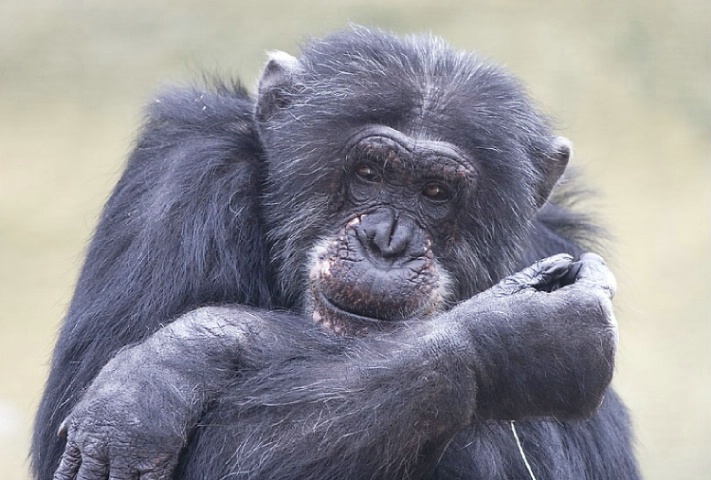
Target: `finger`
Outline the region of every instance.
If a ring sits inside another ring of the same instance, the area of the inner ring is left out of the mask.
[[[531,279],[531,285],[533,286],[553,282],[563,277],[568,273],[572,263],[573,257],[567,253],[562,253],[541,260],[535,263],[529,268],[533,276]]]
[[[53,476],[53,480],[72,480],[74,479],[81,464],[81,454],[77,445],[72,442],[68,442],[66,446],[58,468]]]
[[[579,260],[571,263],[567,273],[563,276],[558,279],[559,287],[562,287],[574,283],[578,277],[579,272],[581,267],[581,263]]]
[[[591,253],[582,254],[579,260],[580,267],[577,273],[576,282],[588,287],[598,288],[602,289],[611,300],[616,293],[617,287],[616,279],[607,266],[603,258],[597,254]]]
[[[104,480],[108,479],[109,473],[109,468],[107,462],[101,460],[95,457],[84,455],[82,461],[80,468],[77,475],[76,480]]]
[[[540,290],[553,290],[557,279],[563,277],[567,272],[574,258],[566,253],[561,253],[538,261],[517,273],[510,275],[499,282],[494,289],[497,293],[507,295],[512,295],[528,288],[534,288]],[[544,288],[544,285],[551,285],[551,288]]]
[[[559,254],[537,261],[532,265],[513,275],[507,278],[502,282],[511,293],[527,288],[545,289],[544,286],[549,285],[549,290],[553,290],[556,282],[568,273],[573,259],[571,255],[563,253]]]
[[[163,471],[159,471],[153,470],[153,471],[142,473],[139,480],[168,480],[171,478],[169,473]]]
[[[141,471],[140,480],[169,480],[173,471],[177,465],[178,461],[177,455],[159,455],[158,458],[154,458],[154,460],[149,468],[139,468],[139,471]]]
[[[143,477],[139,477],[139,472],[134,469],[127,470],[123,468],[117,469],[112,467],[109,476],[109,480],[138,480]]]

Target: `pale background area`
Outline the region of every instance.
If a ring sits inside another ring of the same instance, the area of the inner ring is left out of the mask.
[[[228,1],[115,1],[0,0],[0,478],[26,480],[29,433],[58,326],[67,306],[85,248],[100,209],[115,182],[140,120],[140,110],[162,83],[195,80],[202,70],[240,77],[253,86],[268,49],[280,49],[295,53],[302,39],[343,27],[350,21],[406,33],[433,31],[461,49],[476,49],[520,75],[545,110],[559,120],[560,132],[574,140],[575,160],[600,196],[590,204],[615,236],[607,256],[620,281],[617,309],[622,341],[615,384],[631,409],[636,427],[639,457],[646,479],[707,479],[711,471],[710,286],[710,88],[711,10],[707,1],[600,0],[594,1],[323,1]]]

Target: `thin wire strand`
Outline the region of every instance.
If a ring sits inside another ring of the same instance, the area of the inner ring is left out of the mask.
[[[521,457],[525,465],[530,476],[531,480],[537,480],[535,476],[529,463],[521,442],[518,434],[513,419],[510,423],[511,429],[518,448]]]

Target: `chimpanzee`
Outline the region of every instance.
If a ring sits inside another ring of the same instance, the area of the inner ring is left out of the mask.
[[[312,479],[638,479],[627,412],[610,386],[618,336],[611,302],[616,282],[600,257],[586,252],[594,243],[596,230],[584,215],[572,211],[565,187],[550,195],[566,167],[571,152],[568,140],[556,136],[513,77],[473,55],[454,51],[436,37],[407,37],[355,27],[307,44],[298,59],[281,52],[271,53],[254,99],[239,84],[166,91],[147,110],[147,120],[122,177],[103,211],[55,350],[49,379],[36,421],[33,448],[33,472],[38,479],[219,479],[223,478]]]

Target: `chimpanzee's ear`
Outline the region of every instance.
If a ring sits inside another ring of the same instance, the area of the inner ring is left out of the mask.
[[[550,147],[549,152],[544,158],[541,166],[542,180],[536,193],[536,203],[539,208],[543,205],[548,198],[553,188],[564,172],[572,153],[572,143],[567,138],[558,136],[554,138]]]
[[[291,95],[294,91],[295,80],[294,76],[303,70],[302,65],[298,59],[282,51],[273,51],[268,54],[269,58],[260,78],[258,86],[258,95],[256,109],[256,116],[259,121],[267,120],[276,110],[287,107],[290,103]]]

